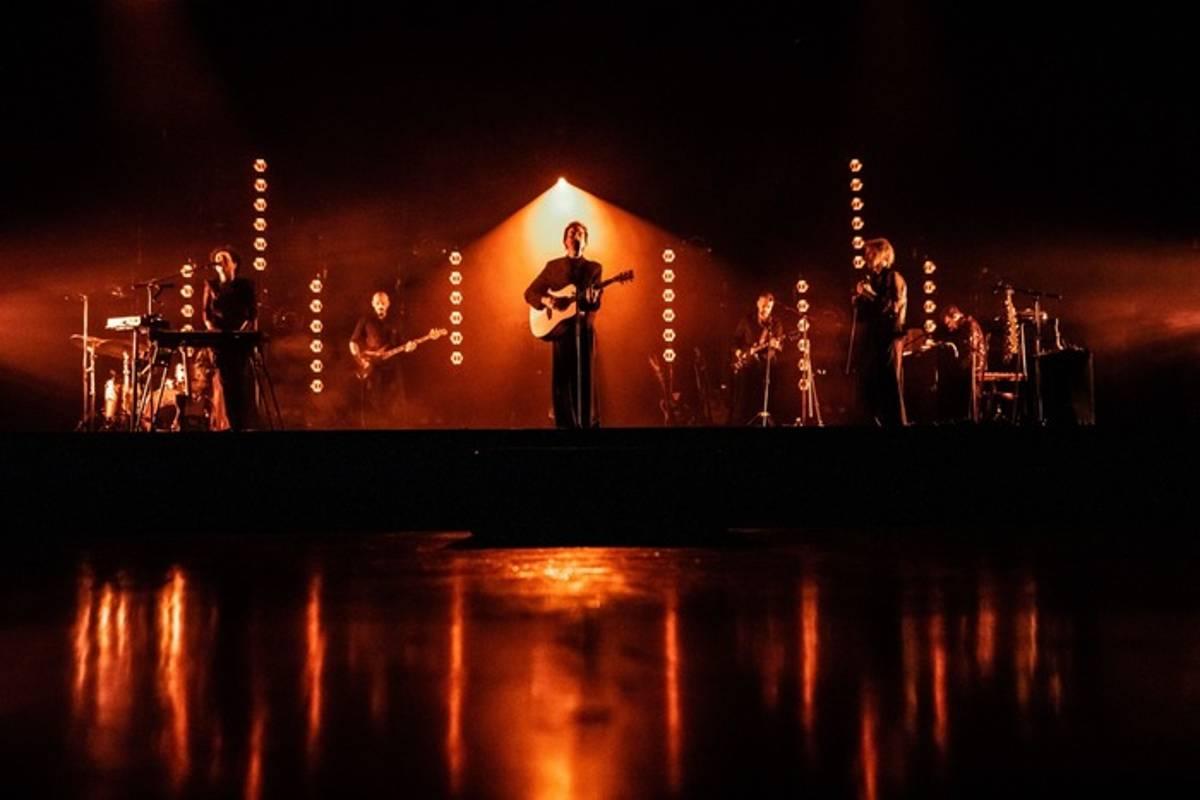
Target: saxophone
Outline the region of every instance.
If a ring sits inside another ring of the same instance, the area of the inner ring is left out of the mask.
[[[1004,360],[1010,363],[1018,358],[1020,346],[1020,342],[1017,313],[1013,301],[1014,290],[1010,287],[1005,287],[1006,332],[1006,344]]]

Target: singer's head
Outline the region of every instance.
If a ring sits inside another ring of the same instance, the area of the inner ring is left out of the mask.
[[[223,245],[215,248],[210,252],[209,261],[221,274],[227,280],[233,279],[240,267],[241,259],[237,252],[230,245]]]
[[[876,273],[890,267],[894,264],[895,256],[894,250],[890,242],[884,238],[874,238],[866,241],[864,254],[867,268]]]
[[[759,319],[765,320],[771,316],[775,302],[775,297],[772,291],[763,291],[757,296],[756,305]]]
[[[387,293],[382,291],[377,291],[372,295],[371,302],[372,307],[378,319],[382,320],[386,318],[390,305],[390,299]]]
[[[577,258],[581,258],[588,241],[588,229],[581,221],[572,221],[565,228],[563,234],[563,243],[570,257]]]
[[[950,305],[945,308],[943,315],[943,322],[946,328],[952,332],[957,330],[964,321],[965,316],[959,307],[955,305]]]

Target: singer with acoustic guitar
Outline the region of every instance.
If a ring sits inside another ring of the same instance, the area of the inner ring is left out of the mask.
[[[594,317],[600,307],[602,264],[583,257],[588,241],[588,230],[582,222],[574,221],[566,226],[562,237],[566,256],[549,261],[525,291],[524,299],[532,309],[531,320],[535,335],[552,343],[552,394],[555,423],[559,429],[598,427],[597,393],[593,373],[596,348]],[[541,320],[551,321],[562,312],[569,312],[547,331],[539,331],[535,323]]]

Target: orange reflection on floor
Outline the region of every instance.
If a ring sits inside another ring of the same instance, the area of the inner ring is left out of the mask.
[[[264,737],[266,712],[260,699],[256,698],[252,714],[246,777],[243,796],[247,800],[257,800],[261,797],[263,764],[263,741]]]
[[[934,722],[933,730],[935,742],[940,752],[944,754],[946,749],[948,732],[947,684],[947,653],[945,641],[945,623],[943,615],[939,612],[931,616],[929,629],[931,662],[931,691],[933,700]]]
[[[1022,607],[1018,609],[1015,627],[1016,632],[1015,659],[1016,684],[1018,703],[1024,712],[1028,707],[1038,662],[1038,624],[1037,591],[1036,583],[1031,580],[1024,587]]]
[[[182,571],[177,567],[171,571],[167,585],[158,594],[158,686],[166,723],[162,738],[162,746],[172,780],[177,787],[187,775],[190,759],[189,732],[188,681],[190,655],[187,651],[186,610],[186,580]]]
[[[463,776],[464,748],[462,732],[462,706],[465,683],[464,652],[464,605],[462,577],[455,577],[452,584],[450,635],[450,659],[448,680],[447,727],[446,749],[451,791],[457,795],[461,789]]]
[[[996,615],[994,589],[990,580],[985,577],[980,580],[979,588],[978,611],[976,634],[976,657],[979,674],[984,678],[990,678],[994,670],[995,648]]]
[[[818,675],[819,653],[818,622],[818,589],[816,583],[810,576],[803,580],[801,591],[801,612],[802,714],[802,725],[807,735],[812,735],[815,719],[815,692]]]
[[[920,662],[919,657],[919,645],[915,619],[906,612],[901,618],[901,630],[904,691],[904,716],[906,733],[911,737],[916,735],[918,719],[918,686]]]
[[[321,607],[321,576],[315,573],[310,579],[305,621],[306,639],[305,662],[305,694],[307,705],[307,751],[310,759],[315,756],[322,720],[322,691],[324,676],[324,664],[326,648],[326,637],[322,622]]]
[[[678,594],[677,589],[672,589],[667,596],[664,638],[666,673],[668,777],[670,787],[673,792],[679,791],[681,784],[681,715],[679,689]]]
[[[873,690],[868,686],[863,687],[860,705],[860,751],[859,756],[861,771],[861,787],[863,800],[875,800],[878,796],[878,773],[879,765],[876,703]]]
[[[111,583],[105,583],[101,590],[95,629],[96,643],[95,712],[94,723],[90,728],[89,743],[93,756],[99,765],[108,767],[121,763],[126,757],[124,740],[133,700],[132,683],[133,662],[130,641],[129,593],[121,589],[115,589]]]
[[[85,686],[87,682],[92,654],[92,620],[95,602],[93,583],[90,573],[85,570],[80,576],[78,589],[76,618],[73,630],[74,674],[72,698],[76,716],[82,713]]]

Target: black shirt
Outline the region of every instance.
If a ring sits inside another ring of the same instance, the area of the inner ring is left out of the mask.
[[[256,319],[257,313],[254,284],[250,279],[238,277],[228,281],[222,282],[217,279],[211,279],[206,284],[206,292],[203,313],[205,323],[219,331],[236,331],[242,329],[243,325]]]
[[[357,344],[361,349],[371,351],[394,347],[401,342],[400,332],[397,326],[393,324],[391,319],[387,317],[381,320],[376,314],[372,313],[360,317],[351,337],[351,341]]]

